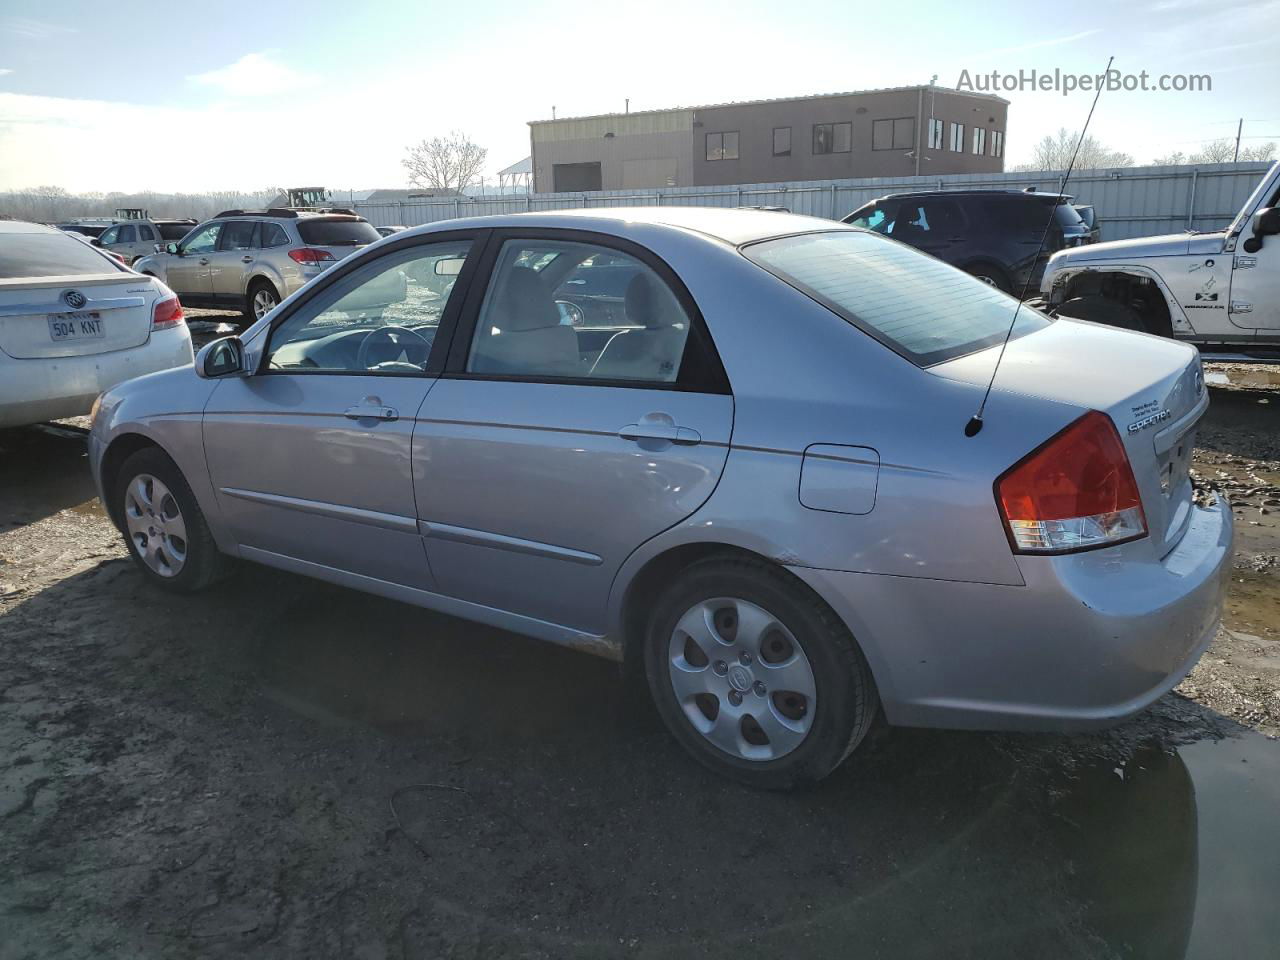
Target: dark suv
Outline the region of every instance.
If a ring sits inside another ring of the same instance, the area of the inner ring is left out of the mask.
[[[972,190],[895,194],[872,201],[844,218],[844,222],[893,237],[968,272],[1007,292],[1020,294],[1024,288],[1037,293],[1041,274],[1049,256],[1062,248],[1090,242],[1090,231],[1066,195],[1028,191]],[[1037,261],[1036,253],[1049,220],[1053,220],[1041,255]]]

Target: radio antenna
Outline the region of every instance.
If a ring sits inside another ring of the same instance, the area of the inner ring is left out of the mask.
[[[1051,208],[1036,254],[1023,286],[1015,309],[978,409],[965,426],[964,433],[966,437],[975,437],[982,430],[985,408],[1008,343],[1015,328],[1018,315],[1028,293],[1029,288],[1056,216],[1057,202]],[[1079,152],[1098,102],[1103,87],[1099,84],[1085,122],[1074,149],[1059,191],[1059,200],[1064,197]],[[1103,76],[1108,76],[1115,56],[1111,56],[1104,70]]]

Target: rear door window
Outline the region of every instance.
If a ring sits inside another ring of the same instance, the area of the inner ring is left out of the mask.
[[[865,233],[842,231],[788,237],[751,244],[742,251],[748,258],[918,365],[927,366],[995,345],[1005,337],[1019,302],[959,270],[902,245],[889,243]],[[1029,308],[1019,311],[1013,338],[1023,335],[1051,323],[1043,314]]]
[[[93,275],[114,273],[121,269],[113,260],[98,252],[92,247],[59,231],[55,233],[0,233],[0,279]]]
[[[376,242],[380,237],[375,228],[365,220],[312,218],[299,220],[298,225],[299,234],[306,244],[316,246],[353,246]]]
[[[136,242],[136,228],[132,225],[121,226],[118,238],[118,242],[125,243],[131,243]]]

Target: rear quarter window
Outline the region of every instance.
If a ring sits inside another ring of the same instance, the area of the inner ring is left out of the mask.
[[[176,242],[182,239],[193,229],[193,225],[189,224],[158,224],[157,228],[163,240]]]
[[[380,239],[376,229],[368,221],[345,219],[322,219],[317,218],[300,220],[297,225],[299,234],[305,244],[317,246],[349,246],[372,243]]]
[[[0,279],[35,278],[58,276],[75,276],[109,274],[124,270],[117,263],[83,242],[60,232],[52,233],[0,233]]]
[[[919,366],[929,366],[1000,343],[1008,331],[1019,301],[962,272],[900,243],[856,230],[791,236],[752,244],[742,250],[749,259]],[[1014,338],[1046,326],[1051,320],[1025,305],[1018,313]]]

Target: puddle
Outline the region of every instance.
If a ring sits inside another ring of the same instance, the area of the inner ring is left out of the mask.
[[[843,956],[852,942],[894,946],[886,955],[1203,958],[1273,954],[1280,923],[1269,902],[1280,885],[1280,745],[1254,734],[1172,750],[1146,745],[1122,760],[1097,759],[1098,741],[895,730],[864,748],[816,791],[782,795],[746,791],[695,769],[653,721],[631,721],[613,664],[359,594],[320,587],[255,638],[258,672],[278,703],[309,718],[392,741],[458,765],[453,789],[414,788],[411,773],[394,801],[401,827],[455,883],[456,908],[482,920],[496,941],[591,950],[633,936],[654,956],[684,955],[695,942],[700,956],[766,957],[805,943],[804,957]],[[534,910],[522,878],[532,873],[566,880],[540,890]],[[704,911],[708,883],[716,889],[717,911]],[[559,923],[572,916],[573,939],[566,944]],[[607,889],[607,904],[583,891]]]

